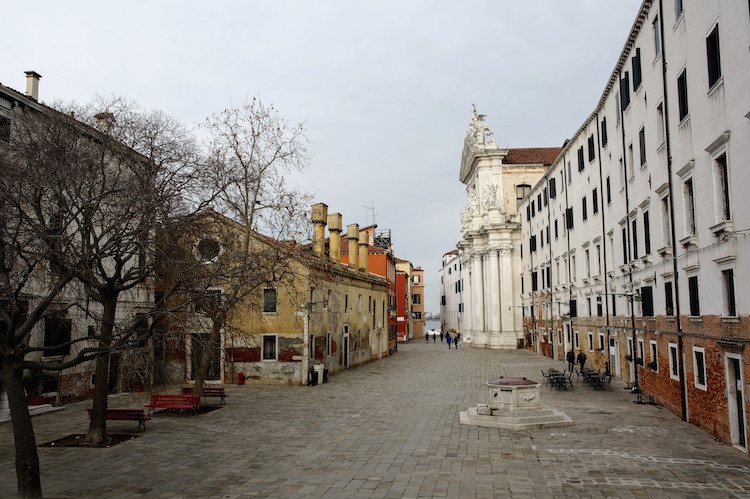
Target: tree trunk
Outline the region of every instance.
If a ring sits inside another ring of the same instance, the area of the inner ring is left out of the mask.
[[[17,489],[19,497],[32,498],[42,498],[40,475],[40,468],[34,432],[23,383],[22,370],[16,366],[12,365],[12,361],[6,360],[5,365],[0,373],[0,377],[7,393],[11,415],[16,452],[15,463],[17,478]]]
[[[109,373],[110,349],[116,309],[117,296],[105,300],[104,307],[99,345],[103,353],[96,360],[94,395],[90,422],[85,441],[93,445],[100,445],[106,440],[106,418],[109,390]]]
[[[218,318],[214,318],[212,322],[212,331],[207,343],[209,343],[203,347],[201,357],[197,374],[196,372],[193,394],[200,397],[202,393],[202,388],[206,377],[208,373],[208,369],[211,357],[213,346],[219,339],[223,321]]]

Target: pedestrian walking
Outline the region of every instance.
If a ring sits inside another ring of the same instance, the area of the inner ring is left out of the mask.
[[[444,339],[444,336],[441,330],[440,335],[441,343],[442,343]]]
[[[583,349],[579,349],[579,353],[576,359],[580,366],[580,371],[583,372],[584,366],[587,358],[585,354],[582,350]]]
[[[430,342],[429,341],[429,334],[428,332],[424,332],[426,333],[424,334],[426,343]]]
[[[433,343],[436,343],[437,335],[433,330],[432,336],[433,338]]]
[[[446,336],[446,340],[449,350],[451,347],[451,341],[452,341],[450,333],[449,332]]]
[[[566,360],[568,364],[568,369],[571,374],[574,370],[575,363],[576,361],[575,354],[572,348],[571,349],[566,355]]]

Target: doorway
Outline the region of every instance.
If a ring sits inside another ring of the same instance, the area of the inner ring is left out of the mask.
[[[726,358],[727,380],[728,408],[730,427],[730,438],[732,444],[743,449],[747,447],[746,437],[744,395],[742,373],[742,360],[739,355],[727,353]]]
[[[618,338],[614,337],[610,337],[610,350],[609,354],[610,360],[610,370],[612,374],[619,378],[621,374],[620,368],[619,349],[619,342]]]
[[[190,374],[193,381],[196,377],[204,350],[209,357],[209,362],[205,380],[210,381],[220,380],[221,371],[220,358],[220,337],[214,343],[209,345],[211,333],[192,333],[190,336],[190,357],[191,369]]]
[[[343,368],[348,370],[349,366],[349,330],[348,326],[344,326],[343,339],[343,350],[342,354],[343,358]]]

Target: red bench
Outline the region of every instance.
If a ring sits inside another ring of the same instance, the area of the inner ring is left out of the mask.
[[[147,409],[148,407],[150,415],[154,413],[154,409],[159,408],[166,408],[173,409],[188,410],[192,413],[196,413],[199,400],[197,396],[180,394],[153,394],[149,404],[144,405]]]
[[[206,397],[220,397],[220,404],[226,404],[225,399],[227,395],[224,388],[218,387],[204,387],[201,391],[201,396]],[[192,387],[182,387],[182,393],[188,395],[193,394],[194,388]]]
[[[138,422],[138,432],[143,426],[144,432],[146,428],[145,421],[152,419],[146,415],[143,409],[119,408],[107,408],[106,419],[109,420],[130,420]],[[87,408],[89,419],[92,415],[92,408]]]

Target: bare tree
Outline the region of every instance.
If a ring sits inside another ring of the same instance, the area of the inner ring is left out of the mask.
[[[59,371],[92,360],[96,361],[94,410],[86,439],[96,445],[105,439],[110,353],[139,347],[161,309],[150,294],[159,256],[154,234],[188,212],[184,197],[192,192],[197,153],[190,134],[173,120],[158,112],[144,113],[123,100],[111,100],[106,107],[60,107],[58,112],[42,107],[14,112],[11,141],[0,146],[0,254],[2,258],[0,298],[0,378],[8,394],[16,442],[16,466],[19,496],[41,496],[38,456],[23,388],[23,371]],[[40,321],[72,309],[95,320],[99,329],[76,335],[69,328],[66,335],[41,341],[33,335]],[[117,312],[126,301],[129,309]]]
[[[203,126],[209,133],[209,167],[206,173],[209,191],[216,193],[215,210],[227,220],[214,217],[217,222],[233,225],[232,230],[236,244],[226,244],[224,253],[217,255],[215,266],[205,268],[212,273],[212,278],[204,281],[209,286],[221,289],[223,294],[200,311],[211,320],[211,331],[195,376],[195,393],[200,394],[209,367],[211,347],[219,342],[222,329],[229,327],[229,319],[236,305],[261,288],[271,283],[288,282],[283,277],[293,271],[289,261],[296,253],[295,241],[308,234],[309,221],[307,212],[310,196],[287,183],[287,175],[303,170],[308,163],[307,141],[302,124],[292,126],[279,116],[274,107],[263,104],[259,98],[253,97],[239,106],[233,106],[207,119]],[[208,286],[197,292],[205,297]]]

